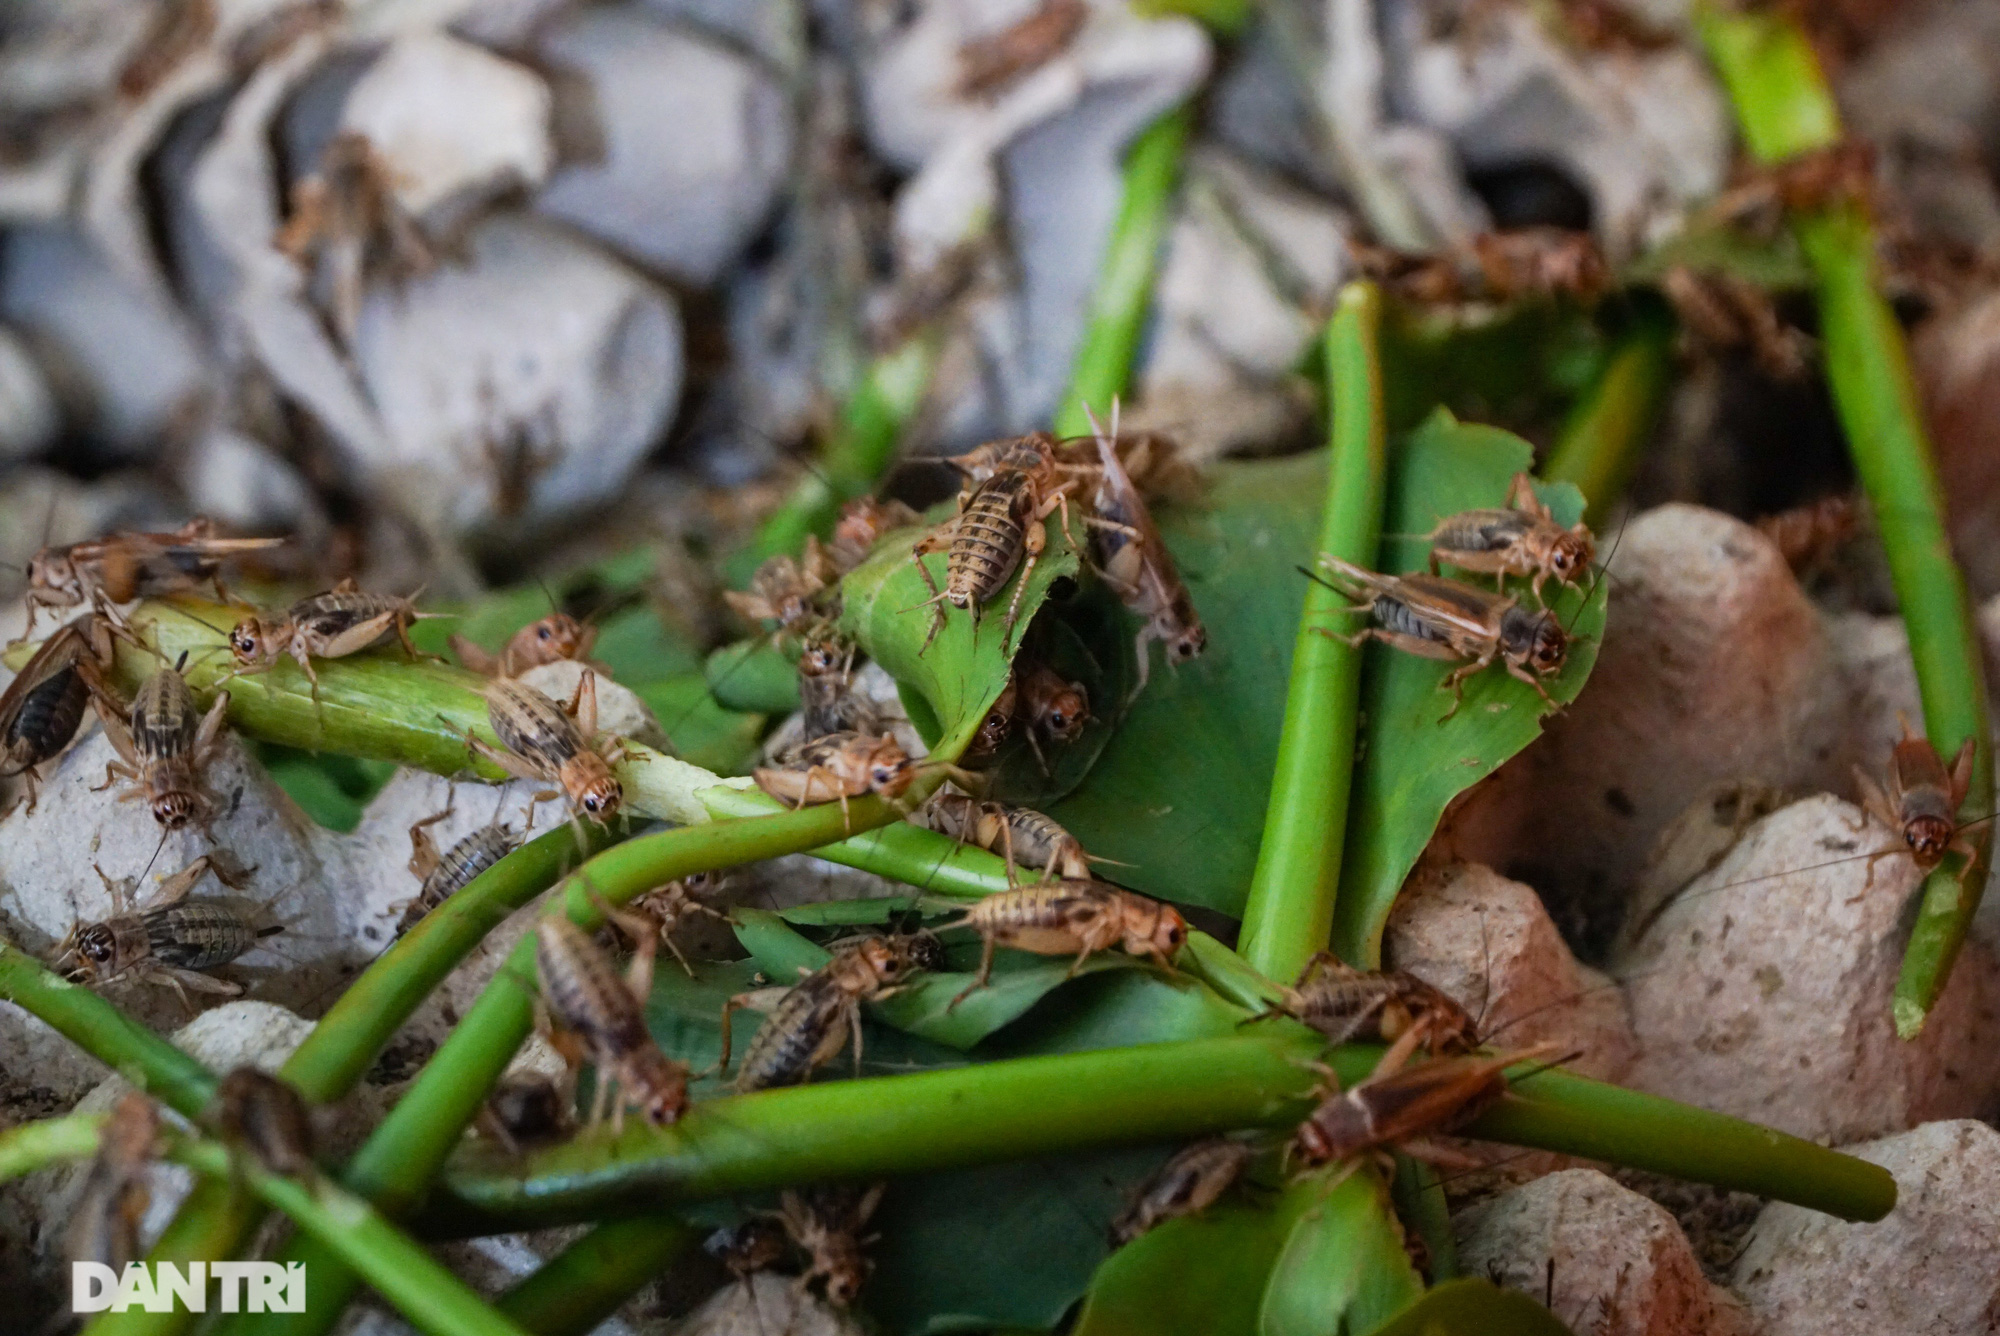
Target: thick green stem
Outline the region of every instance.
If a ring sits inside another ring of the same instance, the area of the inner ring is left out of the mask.
[[[584,1336],[617,1311],[624,1301],[698,1241],[702,1232],[672,1216],[648,1215],[601,1224],[575,1241],[497,1301],[496,1308],[534,1336]]]
[[[843,504],[870,491],[895,459],[901,431],[922,403],[935,367],[940,336],[933,330],[923,330],[874,360],[843,411],[837,427],[822,453],[818,468],[801,479],[785,502],[764,522],[746,556],[736,562],[751,569],[769,555],[798,553],[808,535],[828,536]]]
[[[1255,967],[1273,979],[1291,979],[1314,953],[1325,948],[1332,926],[1352,779],[1361,665],[1361,650],[1333,637],[1347,600],[1328,586],[1313,580],[1305,585],[1304,610],[1295,644],[1283,726],[1260,852],[1246,903],[1241,941],[1242,955]],[[1343,290],[1326,339],[1331,405],[1331,466],[1319,550],[1371,568],[1378,548],[1386,478],[1386,456],[1378,334],[1381,297],[1371,284],[1356,283]]]
[[[1641,309],[1632,328],[1623,335],[1599,376],[1572,410],[1542,472],[1547,481],[1574,483],[1586,498],[1585,520],[1594,527],[1602,527],[1625,490],[1662,409],[1671,380],[1674,325],[1667,312],[1649,303]]]
[[[883,1177],[1109,1146],[1178,1140],[1236,1128],[1284,1126],[1299,1119],[1318,1077],[1301,1063],[1321,1053],[1322,1040],[1293,1030],[991,1062],[967,1067],[761,1092],[704,1102],[672,1128],[629,1127],[621,1138],[589,1137],[515,1161],[479,1147],[462,1151],[445,1176],[453,1199],[434,1201],[424,1224],[442,1234],[495,1232],[662,1208],[807,1181]],[[1602,1159],[1785,1200],[1849,1219],[1879,1219],[1895,1204],[1894,1180],[1880,1167],[1740,1120],[1556,1072],[1542,1071],[1470,1127],[1469,1135]],[[1330,1059],[1344,1086],[1369,1074],[1381,1048],[1348,1045]]]
[[[1170,224],[1174,191],[1193,121],[1192,107],[1182,107],[1163,116],[1139,136],[1125,161],[1123,201],[1101,264],[1082,340],[1073,365],[1069,388],[1053,424],[1058,435],[1079,436],[1091,430],[1086,409],[1107,422],[1112,401],[1124,392],[1152,297],[1160,250]]]
[[[0,999],[18,1004],[138,1088],[154,1096],[185,1117],[197,1117],[213,1096],[217,1079],[199,1063],[83,985],[69,982],[17,947],[0,940]]]
[[[436,1172],[533,1026],[536,938],[525,936],[427,1065],[420,1077],[352,1159],[342,1176],[345,1186],[392,1216],[404,1215],[422,1199]],[[617,905],[667,881],[702,872],[812,849],[844,834],[842,812],[836,803],[754,818],[716,821],[635,839],[595,857],[566,882],[561,910],[578,923],[593,927],[602,921],[595,900]],[[284,1256],[309,1264],[315,1279],[307,1313],[284,1321],[283,1331],[319,1333],[329,1329],[354,1292],[358,1279],[315,1240],[297,1240]],[[865,830],[900,818],[901,813],[874,797],[852,801],[850,830]],[[911,790],[920,799],[942,776],[926,776]]]
[[[1929,740],[1948,758],[1969,738],[1976,747],[1972,781],[1959,813],[1984,818],[1994,809],[1994,773],[1980,648],[1962,575],[1953,559],[1944,523],[1945,506],[1902,332],[1878,284],[1875,230],[1858,204],[1839,202],[1794,219],[1794,229],[1815,275],[1828,380],[1860,477],[1875,513],[1910,643]],[[1800,30],[1776,15],[1725,14],[1711,10],[1703,12],[1702,35],[1731,95],[1746,142],[1760,162],[1773,163],[1838,144],[1842,133],[1836,106],[1809,44]],[[1914,1038],[1941,993],[1968,934],[1984,888],[1992,842],[1990,823],[1967,831],[1976,852],[1970,860],[1955,854],[1928,877],[1893,1002],[1895,1024],[1901,1037]]]
[[[0,1183],[57,1164],[90,1158],[96,1154],[105,1114],[72,1114],[67,1116],[44,1119],[0,1130]]]
[[[328,1182],[306,1184],[262,1171],[214,1142],[199,1141],[183,1144],[170,1157],[213,1179],[244,1181],[256,1195],[291,1218],[303,1234],[322,1244],[360,1275],[426,1336],[527,1336],[521,1328],[496,1312],[419,1246],[362,1201]],[[308,1270],[306,1288],[309,1297],[319,1277]]]

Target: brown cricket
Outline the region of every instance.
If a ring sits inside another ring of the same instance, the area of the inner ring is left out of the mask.
[[[534,667],[567,660],[586,661],[595,641],[598,628],[558,611],[522,628],[512,635],[497,656],[459,634],[450,635],[448,643],[463,665],[469,670],[486,677],[517,677]]]
[[[600,734],[597,728],[595,673],[585,670],[568,704],[559,704],[537,689],[510,678],[496,678],[485,689],[489,722],[501,745],[497,747],[467,733],[467,748],[515,776],[556,783],[571,806],[598,823],[608,821],[618,810],[623,800],[623,787],[611,768],[624,756],[617,738]]]
[[[416,221],[400,203],[388,162],[362,133],[347,130],[329,140],[316,168],[298,179],[290,191],[290,216],[272,240],[272,246],[310,274],[323,268],[329,288],[331,322],[342,343],[351,348],[358,325],[366,280],[376,270],[398,280],[429,271],[435,259]]]
[[[144,799],[155,821],[166,830],[181,829],[192,822],[208,829],[216,804],[205,783],[206,769],[221,749],[223,723],[231,698],[220,690],[204,715],[178,667],[164,665],[141,685],[124,720],[100,696],[96,704],[105,735],[120,758],[107,763],[104,788],[121,779],[129,785],[121,799]]]
[[[1320,1103],[1299,1126],[1287,1150],[1287,1157],[1313,1167],[1393,1148],[1419,1159],[1446,1164],[1462,1163],[1464,1158],[1430,1141],[1429,1137],[1456,1131],[1505,1096],[1509,1087],[1505,1068],[1548,1055],[1556,1046],[1544,1044],[1516,1052],[1484,1056],[1438,1057],[1407,1068],[1402,1065],[1414,1048],[1418,1031],[1412,1030],[1388,1050],[1372,1076],[1345,1091],[1322,1089]]]
[[[1280,997],[1262,1016],[1285,1015],[1322,1033],[1332,1044],[1376,1040],[1393,1043],[1414,1030],[1433,1055],[1463,1054],[1479,1046],[1476,1020],[1459,1003],[1432,985],[1404,971],[1371,971],[1349,966],[1329,952],[1319,952],[1308,962],[1294,985],[1280,988]]]
[[[1756,520],[1757,529],[1771,540],[1796,575],[1805,576],[1826,563],[1838,549],[1854,537],[1860,529],[1861,512],[1855,498],[1848,494],[1833,494]]]
[[[1117,420],[1115,408],[1110,434],[1098,432],[1096,440],[1102,472],[1093,501],[1092,539],[1097,565],[1104,579],[1126,608],[1144,620],[1134,644],[1139,678],[1132,695],[1144,690],[1150,671],[1149,644],[1157,639],[1162,645],[1170,668],[1198,656],[1206,646],[1206,634],[1192,599],[1142,497],[1123,467],[1116,448]]]
[[[1934,870],[1948,853],[1959,853],[1971,860],[1977,852],[1956,820],[1969,788],[1975,754],[1974,739],[1966,738],[1948,769],[1930,740],[1915,735],[1907,716],[1899,715],[1904,736],[1894,745],[1884,784],[1879,784],[1856,766],[1854,773],[1866,811],[1900,834],[1904,847],[1870,855],[1869,870],[1879,858],[1907,852],[1922,874]]]
[[[1520,607],[1518,598],[1494,593],[1443,577],[1421,574],[1394,576],[1373,573],[1324,553],[1319,563],[1343,594],[1370,599],[1347,611],[1371,611],[1378,624],[1344,636],[1326,631],[1353,646],[1374,639],[1414,655],[1459,663],[1439,686],[1453,693],[1453,704],[1442,718],[1449,719],[1461,705],[1465,680],[1500,659],[1509,674],[1531,685],[1548,704],[1555,705],[1540,679],[1563,668],[1570,639],[1553,612],[1545,609],[1531,612]]]
[[[776,766],[756,768],[752,773],[760,790],[796,808],[836,800],[841,806],[844,824],[849,821],[848,799],[871,792],[894,803],[915,778],[915,764],[891,734],[870,735],[853,732],[838,732],[804,742],[780,757]]]
[[[736,1280],[746,1282],[752,1274],[772,1268],[786,1257],[790,1246],[789,1236],[782,1223],[773,1215],[756,1215],[735,1225],[719,1228],[704,1240],[703,1251],[723,1265]]]
[[[656,931],[650,922],[606,908],[606,916],[635,940],[636,950],[627,974],[623,978],[592,937],[560,912],[545,915],[537,922],[537,963],[555,1045],[573,1064],[587,1058],[596,1069],[597,1081],[589,1127],[597,1127],[610,1107],[615,1131],[622,1128],[625,1107],[633,1104],[654,1124],[672,1124],[687,1109],[689,1070],[663,1054],[646,1028],[643,1005],[650,993]]]
[[[1045,519],[1061,507],[1067,516],[1068,494],[1075,482],[1058,482],[1059,466],[1049,437],[1021,438],[999,453],[990,475],[962,496],[959,512],[915,543],[911,558],[933,596],[907,611],[927,606],[935,607],[933,619],[920,654],[926,651],[946,620],[945,603],[978,616],[978,610],[1000,593],[1019,570],[1021,574],[1002,624],[1002,649],[1009,643],[1030,577],[1046,545]],[[925,554],[946,552],[946,581],[941,592],[923,560]]]
[[[690,914],[704,915],[725,924],[730,922],[729,915],[706,904],[697,898],[697,886],[708,881],[707,874],[670,881],[634,898],[629,904],[633,912],[656,925],[659,938],[692,978],[692,966],[673,939],[673,930]]]
[[[1584,304],[1594,303],[1612,287],[1614,276],[1592,233],[1543,225],[1486,232],[1475,236],[1470,243],[1471,257],[1482,281],[1482,296],[1492,301],[1509,302],[1534,297],[1566,296]]]
[[[1066,879],[989,895],[968,909],[964,917],[945,927],[973,927],[982,937],[982,959],[974,981],[951,1002],[952,1008],[989,981],[996,945],[1047,955],[1075,955],[1070,973],[1073,977],[1090,955],[1117,947],[1134,956],[1154,958],[1171,971],[1173,958],[1187,940],[1186,922],[1173,907],[1137,894],[1093,881]]]
[[[780,554],[766,559],[752,576],[749,592],[725,591],[723,596],[728,605],[747,620],[774,622],[779,632],[806,633],[825,623],[826,615],[819,603],[820,596],[837,581],[839,573],[833,558],[823,549],[815,536],[809,535],[800,558]]]
[[[413,659],[423,657],[409,639],[409,627],[416,621],[443,615],[418,612],[413,598],[362,593],[350,578],[329,591],[297,602],[275,617],[253,615],[240,620],[228,636],[236,664],[233,676],[269,670],[283,654],[289,653],[309,680],[316,708],[319,700],[319,680],[311,660],[346,657],[381,644],[393,636]]]
[[[113,624],[105,617],[92,611],[70,621],[45,640],[0,696],[0,777],[26,774],[29,812],[35,809],[39,784],[36,767],[60,754],[75,737],[86,708],[96,696],[110,698],[105,678],[113,662]]]
[[[724,1004],[720,1068],[726,1071],[731,1051],[731,1017],[740,1007],[767,1012],[767,1019],[752,1038],[732,1086],[740,1093],[801,1083],[851,1043],[858,1076],[862,1054],[861,1003],[886,997],[923,962],[904,939],[871,935],[837,948],[824,966],[807,973],[793,986],[761,989],[734,995]]]
[[[546,1077],[532,1074],[503,1078],[482,1107],[475,1124],[479,1130],[504,1146],[510,1154],[518,1154],[525,1147],[537,1146],[559,1139],[572,1130],[570,1098],[558,1083]]]
[[[398,937],[408,932],[422,918],[518,847],[521,841],[495,813],[494,820],[466,835],[440,854],[427,828],[451,816],[451,806],[415,823],[407,829],[413,851],[407,867],[420,881],[419,893],[405,905],[395,931]],[[525,816],[524,831],[532,826],[535,802],[531,801]]]
[[[802,740],[808,741],[842,731],[879,735],[882,730],[880,718],[871,703],[853,689],[853,647],[823,636],[807,639],[797,666],[802,713]]]
[[[289,1082],[251,1066],[239,1066],[225,1075],[205,1116],[221,1140],[235,1152],[247,1156],[268,1173],[312,1179],[318,1173],[314,1158],[315,1134],[311,1112],[299,1092]]]
[[[973,738],[961,755],[961,760],[970,763],[992,756],[1012,733],[1016,723],[1019,694],[1015,674],[1010,672],[1001,692],[983,718]]]
[[[1510,485],[1506,507],[1463,511],[1441,521],[1425,540],[1431,545],[1430,570],[1436,576],[1441,562],[1469,572],[1494,575],[1497,589],[1506,576],[1528,577],[1537,600],[1543,599],[1543,584],[1552,578],[1560,585],[1575,584],[1589,568],[1595,556],[1595,541],[1588,527],[1580,522],[1568,528],[1558,525],[1549,509],[1536,497],[1529,474],[1517,473]]]
[[[844,574],[864,562],[884,536],[891,531],[912,526],[922,520],[917,512],[903,502],[872,497],[861,497],[846,503],[835,526],[827,551],[836,573]]]
[[[284,538],[216,538],[212,521],[198,517],[174,532],[123,532],[70,545],[44,548],[29,561],[27,594],[30,631],[39,608],[65,608],[85,603],[117,604],[189,591],[207,582],[221,600],[228,601],[218,575],[224,560],[237,554],[280,546]]]
[[[131,903],[132,881],[115,879],[96,869],[112,901],[112,915],[99,922],[75,925],[59,945],[52,964],[79,982],[98,987],[129,978],[172,987],[186,1005],[188,989],[231,998],[243,992],[241,986],[203,973],[233,961],[254,948],[261,939],[283,931],[280,925],[260,925],[254,906],[229,898],[188,899],[188,892],[208,873],[232,889],[242,889],[248,870],[227,869],[216,856],[204,854],[162,882],[144,906]]]
[[[1024,732],[1043,774],[1050,772],[1043,745],[1069,745],[1078,738],[1090,717],[1089,695],[1082,684],[1068,680],[1039,660],[1022,663],[1016,674],[1019,704],[1016,713],[1025,725]]]
[[[145,1094],[132,1090],[115,1104],[100,1133],[98,1153],[90,1164],[66,1230],[67,1250],[71,1262],[96,1261],[121,1272],[126,1263],[143,1258],[139,1230],[151,1199],[145,1172],[161,1149],[161,1126],[157,1106]]]
[[[778,1219],[793,1243],[808,1255],[808,1268],[798,1281],[800,1288],[809,1288],[817,1279],[828,1302],[838,1308],[851,1307],[874,1267],[864,1250],[876,1237],[861,1235],[883,1196],[887,1184],[878,1182],[865,1189],[847,1185],[820,1187],[804,1191],[789,1189],[781,1192]]]
[[[961,97],[981,97],[996,91],[1025,73],[1042,65],[1069,45],[1088,17],[1089,7],[1084,0],[1041,0],[1040,5],[1006,28],[963,44],[958,51],[960,74],[957,91]]]
[[[938,792],[918,815],[929,829],[1001,855],[1006,859],[1010,884],[1016,881],[1016,865],[1042,869],[1044,883],[1060,877],[1081,882],[1091,879],[1090,858],[1075,837],[1046,815],[1032,810],[978,799],[959,793]]]
[[[1109,1235],[1112,1248],[1119,1248],[1169,1220],[1198,1214],[1214,1204],[1239,1179],[1257,1153],[1255,1145],[1239,1138],[1217,1137],[1197,1142],[1176,1153],[1138,1190],[1127,1210],[1114,1221]]]

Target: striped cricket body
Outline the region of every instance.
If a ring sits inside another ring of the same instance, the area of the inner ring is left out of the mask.
[[[571,701],[563,706],[536,689],[511,678],[497,678],[485,688],[489,722],[501,744],[500,749],[468,735],[468,746],[516,776],[557,783],[572,806],[600,823],[609,819],[622,803],[623,789],[611,766],[623,754],[614,738],[606,747],[597,732],[595,673],[584,671]]]
[[[112,624],[98,613],[86,613],[60,628],[42,644],[0,696],[0,777],[27,774],[29,812],[34,810],[38,792],[37,766],[61,753],[75,737],[88,704],[98,695],[109,696],[103,679],[112,662]]]
[[[576,1041],[597,1070],[597,1090],[590,1124],[601,1123],[607,1104],[620,1124],[626,1106],[635,1104],[652,1123],[671,1124],[687,1106],[688,1069],[663,1055],[646,1027],[641,1004],[650,989],[652,933],[638,934],[639,951],[630,976],[622,976],[591,936],[560,913],[544,915],[537,923],[537,959],[543,998],[559,1033]]]
[[[973,927],[982,938],[982,961],[973,983],[953,1001],[953,1006],[988,982],[997,944],[1043,955],[1074,955],[1072,976],[1090,955],[1117,947],[1132,955],[1155,959],[1171,970],[1172,958],[1187,941],[1186,921],[1170,905],[1094,881],[1062,879],[990,895],[969,908],[964,917],[946,927]]]
[[[239,674],[266,671],[288,652],[311,683],[314,701],[318,703],[319,681],[311,660],[344,658],[384,643],[393,636],[412,658],[422,657],[408,638],[409,627],[416,621],[439,615],[418,612],[413,598],[363,593],[349,578],[327,592],[296,602],[276,618],[253,615],[243,619],[230,631],[229,640]]]
[[[1582,522],[1566,529],[1556,523],[1550,509],[1536,497],[1528,474],[1517,473],[1510,484],[1507,507],[1469,510],[1444,518],[1426,538],[1431,546],[1431,570],[1434,575],[1440,563],[1496,577],[1496,587],[1507,575],[1528,577],[1537,599],[1542,599],[1543,584],[1552,579],[1562,586],[1578,582],[1595,557],[1595,538]]]
[[[922,945],[932,940],[920,935],[913,938],[867,937],[836,950],[828,963],[771,999],[772,989],[733,996],[724,1006],[722,1064],[726,1070],[730,1049],[730,1018],[736,1009],[746,1006],[768,1010],[767,1019],[750,1042],[732,1087],[743,1092],[801,1083],[852,1041],[857,1074],[862,1054],[861,1003],[886,997],[909,973],[930,963]]]
[[[124,532],[65,546],[44,548],[30,560],[28,600],[30,630],[38,609],[68,607],[95,600],[114,604],[184,592],[208,582],[220,598],[227,598],[218,578],[222,563],[231,555],[280,546],[284,539],[225,539],[215,537],[212,521],[197,517],[176,531],[142,533]]]
[[[1218,1137],[1194,1143],[1174,1155],[1138,1190],[1130,1206],[1113,1224],[1110,1237],[1113,1248],[1121,1247],[1168,1220],[1198,1214],[1217,1201],[1241,1176],[1257,1152],[1253,1143],[1234,1138]]]
[[[1051,439],[1042,434],[998,446],[991,473],[962,498],[958,513],[916,542],[911,556],[933,597],[926,603],[936,609],[923,649],[927,648],[946,619],[943,603],[973,613],[999,594],[1017,570],[1023,572],[1003,621],[1002,644],[1010,639],[1029,577],[1046,544],[1045,517],[1067,503],[1067,492],[1076,484],[1056,481],[1060,470]],[[946,582],[941,592],[922,559],[925,554],[941,550],[947,553]]]
[[[98,702],[104,732],[120,758],[107,764],[105,786],[121,778],[130,786],[123,797],[144,799],[156,822],[170,831],[196,822],[206,828],[213,815],[214,801],[203,780],[207,767],[219,751],[225,716],[231,697],[219,691],[205,715],[177,667],[163,667],[143,682],[124,720]]]
[[[283,930],[278,925],[260,925],[253,907],[239,900],[220,898],[189,899],[188,891],[211,871],[226,885],[239,888],[239,883],[208,855],[202,855],[162,883],[147,908],[130,904],[130,882],[115,881],[98,868],[98,873],[112,899],[113,913],[102,921],[74,926],[59,946],[54,963],[80,982],[96,987],[129,978],[170,986],[186,1000],[186,989],[233,997],[242,991],[239,985],[210,977],[204,972],[232,962],[254,948],[260,940]]]

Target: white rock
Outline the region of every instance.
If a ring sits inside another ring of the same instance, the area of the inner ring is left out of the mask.
[[[1619,1080],[1633,1058],[1635,1045],[1623,995],[1615,983],[1576,963],[1533,889],[1476,864],[1456,864],[1417,874],[1398,899],[1385,931],[1383,953],[1385,965],[1408,971],[1450,995],[1476,1017],[1489,1044],[1515,1049],[1547,1040],[1581,1053],[1569,1068],[1610,1082]]]
[[[790,1336],[858,1336],[866,1330],[859,1322],[797,1285],[793,1277],[758,1271],[739,1283],[733,1281],[711,1295],[704,1303],[668,1329],[668,1336],[740,1336],[744,1333],[763,1331],[783,1332]]]
[[[362,314],[355,349],[364,380],[388,434],[380,450],[359,462],[380,490],[401,493],[405,504],[459,531],[506,519],[556,516],[613,499],[671,419],[684,376],[679,311],[669,294],[569,234],[532,218],[500,216],[471,233],[467,266],[444,266],[396,291],[372,289]],[[517,518],[498,514],[507,474],[524,483],[525,510]]]
[[[402,205],[430,228],[446,229],[484,202],[513,189],[539,187],[547,177],[554,157],[550,134],[551,93],[539,77],[521,65],[444,34],[420,32],[397,39],[354,85],[342,112],[341,129],[364,134],[389,167],[391,186]]]
[[[1901,845],[1891,832],[1841,800],[1823,795],[1794,804],[1759,822],[1714,868],[1670,901],[1610,966],[1625,983],[1641,1053],[1625,1078],[1631,1086],[1760,1122],[1809,1139],[1840,1141],[1897,1130],[1929,1118],[1987,1114],[2000,1106],[2000,1071],[1988,1058],[1991,1032],[2000,1021],[1995,960],[1983,942],[1969,941],[1941,999],[1914,1043],[1896,1039],[1892,1018],[1893,991],[1908,933],[1906,908],[1919,880],[1908,856],[1885,857],[1870,870],[1864,854]]]
[[[1842,1149],[1890,1170],[1897,1180],[1898,1202],[1891,1215],[1875,1223],[1849,1223],[1796,1206],[1773,1203],[1760,1214],[1732,1277],[1734,1288],[1746,1298],[1763,1336],[1870,1336],[1892,1332],[1920,1336],[1981,1336],[1992,1331],[2000,1303],[2000,1133],[1977,1121],[1933,1122],[1899,1135]]]
[[[8,232],[0,275],[0,312],[11,324],[39,335],[83,387],[87,420],[79,424],[120,453],[137,455],[156,443],[172,419],[203,389],[203,353],[189,324],[171,305],[117,272],[85,238],[62,227],[24,227]]]
[[[1510,763],[1454,817],[1455,852],[1466,859],[1527,876],[1548,899],[1558,922],[1588,958],[1609,942],[1622,916],[1624,899],[1660,831],[1715,783],[1752,781],[1785,788],[1846,790],[1851,783],[1846,687],[1833,658],[1826,627],[1774,547],[1752,527],[1716,512],[1676,503],[1648,511],[1613,536],[1609,622],[1591,679],[1574,705],[1547,721],[1544,736]]]
[[[37,454],[53,440],[61,425],[59,407],[46,375],[23,340],[13,331],[0,327],[0,463],[12,463]]]
[[[1911,344],[1911,356],[1932,431],[1941,483],[1950,503],[1948,519],[1955,553],[1961,555],[1969,582],[1976,591],[1989,594],[2000,588],[2000,431],[1995,418],[2000,399],[2000,293],[1987,292],[1962,308],[1928,322]]]
[[[1660,1206],[1591,1169],[1573,1169],[1549,1175],[1463,1210],[1452,1219],[1461,1270],[1550,1303],[1552,1313],[1572,1330],[1606,1336],[1717,1336],[1735,1329],[1731,1301],[1711,1287],[1674,1218]]]
[[[578,10],[545,35],[540,49],[550,65],[579,77],[591,91],[597,154],[561,167],[539,197],[538,207],[677,279],[696,284],[713,283],[748,244],[771,210],[791,160],[793,129],[784,92],[760,67],[714,43],[662,25],[631,6]]]
[[[745,5],[735,0],[641,0],[647,12],[664,20],[701,29],[748,48],[790,77],[802,69],[810,56],[806,6],[803,0],[766,0],[761,4]]]
[[[599,731],[661,749],[666,737],[652,711],[636,693],[602,674],[593,672],[592,676],[596,702],[596,723]],[[575,697],[586,669],[585,664],[564,660],[537,666],[521,674],[520,681],[565,705]]]
[[[201,435],[182,459],[178,476],[184,493],[195,511],[244,530],[270,531],[294,528],[317,505],[312,492],[297,470],[267,446],[240,433],[219,428]]]
[[[260,925],[281,924],[285,929],[213,974],[248,987],[249,997],[305,1010],[323,997],[357,958],[350,948],[352,905],[330,889],[339,884],[323,859],[320,833],[235,741],[228,742],[207,775],[218,809],[211,840],[194,826],[166,837],[140,803],[120,801],[122,785],[97,792],[114,751],[102,733],[94,730],[53,766],[34,813],[19,807],[0,826],[0,902],[25,948],[47,952],[79,920],[94,921],[109,915],[111,902],[92,865],[121,880],[152,869],[135,893],[144,901],[154,885],[211,848],[222,850],[249,872],[247,889],[234,892],[206,878],[189,895],[245,902]],[[163,1029],[184,1021],[190,1014],[171,987],[128,980],[111,986],[113,998],[133,1016]],[[214,1006],[215,996],[190,992],[190,1007]]]

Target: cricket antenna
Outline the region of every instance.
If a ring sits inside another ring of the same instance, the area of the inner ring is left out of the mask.
[[[143,886],[145,878],[152,868],[164,846],[170,832],[163,827],[159,840],[151,857],[139,875],[138,885]]]

